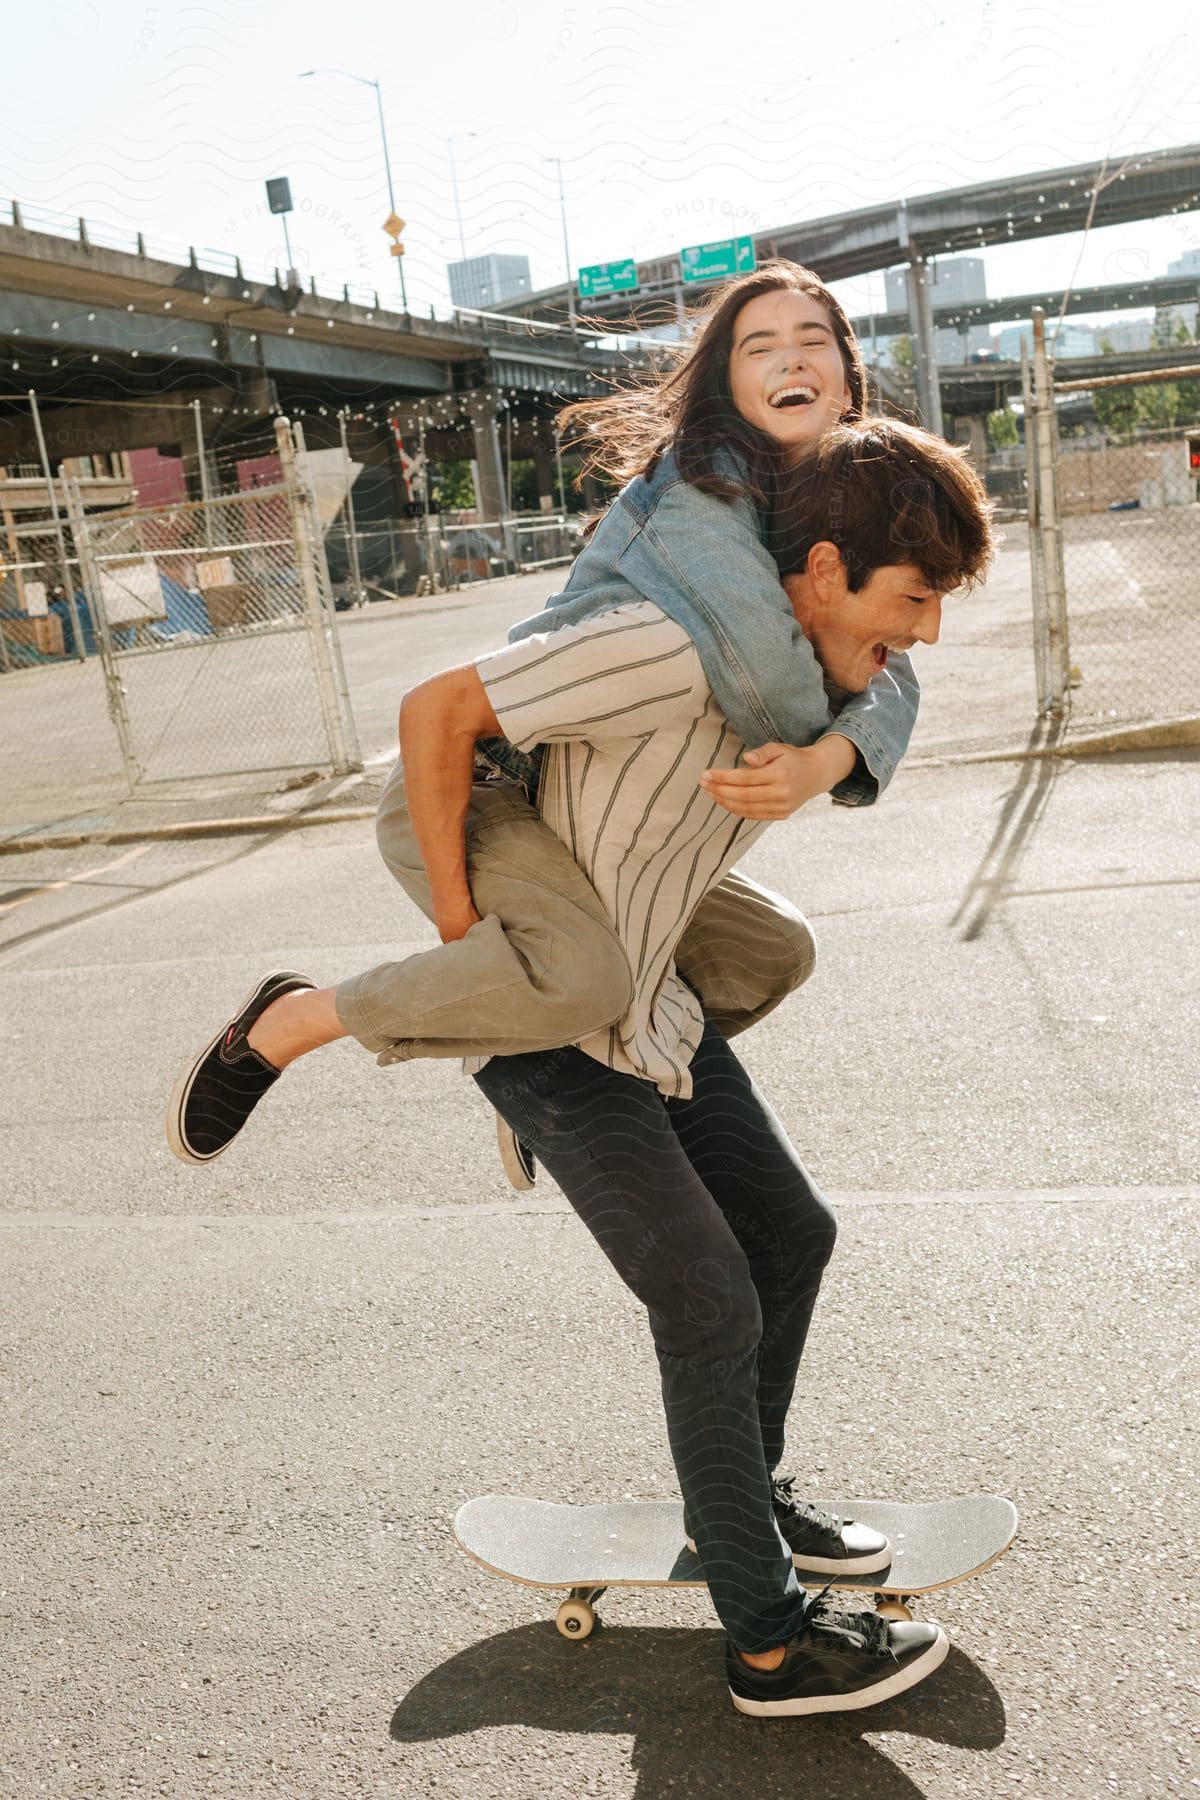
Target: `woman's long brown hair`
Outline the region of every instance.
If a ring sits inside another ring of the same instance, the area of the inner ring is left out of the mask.
[[[732,399],[729,372],[734,323],[742,307],[759,296],[779,290],[798,292],[820,303],[828,312],[843,361],[851,402],[842,419],[849,423],[864,416],[867,377],[859,345],[844,309],[810,269],[781,258],[715,290],[702,312],[699,324],[673,368],[610,395],[571,404],[557,416],[566,441],[585,453],[581,472],[621,486],[639,474],[651,474],[664,451],[672,447],[682,478],[701,489],[727,499],[746,496],[763,512],[771,508],[784,465],[782,447],[742,417]],[[734,451],[747,470],[745,483],[716,468],[717,452],[722,449]]]

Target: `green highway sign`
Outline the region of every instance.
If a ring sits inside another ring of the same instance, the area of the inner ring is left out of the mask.
[[[682,278],[685,283],[708,281],[751,272],[757,267],[754,240],[748,235],[681,249]]]
[[[639,285],[635,260],[628,258],[619,261],[580,268],[578,272],[579,296],[583,298],[636,289]]]

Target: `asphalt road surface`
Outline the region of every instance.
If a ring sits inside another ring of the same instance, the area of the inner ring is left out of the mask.
[[[500,1174],[483,1099],[451,1063],[378,1068],[355,1044],[338,1045],[290,1070],[233,1151],[207,1170],[175,1163],[161,1134],[164,1100],[178,1065],[265,968],[296,965],[324,981],[430,942],[429,929],[387,879],[365,822],[260,838],[95,847],[5,859],[0,897],[6,1033],[1,1116],[4,1415],[0,1795],[78,1800],[124,1794],[455,1797],[812,1795],[814,1800],[1156,1799],[1193,1792],[1196,1660],[1190,1525],[1194,1496],[1200,937],[1195,751],[1076,763],[911,768],[870,813],[816,805],[765,835],[746,866],[805,905],[819,933],[820,966],[808,987],[744,1040],[743,1054],[838,1209],[841,1226],[792,1415],[789,1462],[805,1491],[928,1498],[979,1490],[1009,1493],[1022,1514],[1018,1543],[996,1568],[926,1604],[953,1640],[944,1668],[898,1702],[842,1719],[769,1723],[736,1716],[722,1681],[720,1634],[704,1594],[609,1593],[593,1638],[570,1645],[553,1630],[553,1597],[491,1578],[455,1550],[448,1522],[464,1497],[499,1490],[576,1501],[674,1492],[649,1338],[642,1316],[549,1180],[517,1197]],[[472,654],[459,614],[435,626]]]

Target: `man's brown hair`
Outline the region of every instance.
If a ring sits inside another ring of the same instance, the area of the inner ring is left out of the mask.
[[[994,557],[997,542],[992,525],[992,507],[981,479],[960,450],[924,430],[890,419],[875,418],[829,429],[783,483],[771,523],[769,544],[782,576],[803,570],[814,544],[831,541],[843,555],[850,591],[857,593],[879,567],[900,564],[914,564],[939,594],[981,581]]]

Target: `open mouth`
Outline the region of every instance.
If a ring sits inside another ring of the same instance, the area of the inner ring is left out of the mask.
[[[779,409],[808,406],[815,402],[817,395],[812,387],[805,385],[795,385],[778,390],[769,397],[769,405],[775,409]]]
[[[886,668],[888,657],[888,646],[880,642],[874,645],[871,653],[874,666],[879,670]]]

